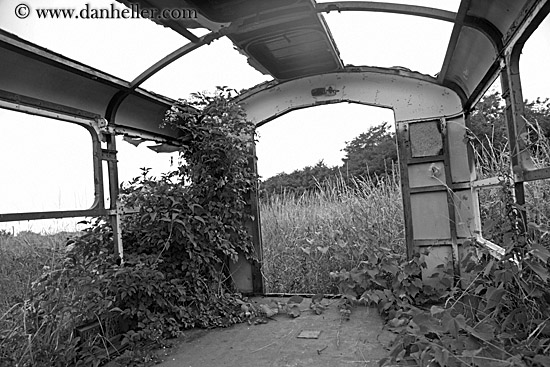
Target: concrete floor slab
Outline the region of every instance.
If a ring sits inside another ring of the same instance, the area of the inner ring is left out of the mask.
[[[224,329],[202,330],[194,330],[187,332],[184,338],[162,357],[164,361],[158,367],[265,367],[269,366],[286,367],[307,367],[311,366],[322,367],[376,367],[380,359],[388,355],[390,343],[394,338],[393,334],[383,329],[384,324],[376,309],[363,306],[353,307],[348,321],[343,319],[338,307],[338,300],[322,300],[328,307],[321,315],[317,315],[309,309],[310,300],[305,298],[299,308],[303,311],[300,317],[293,318],[282,312],[265,324],[251,325],[244,323]],[[297,338],[304,331],[320,331],[318,338]],[[273,298],[256,298],[252,301],[268,304]],[[287,303],[285,298],[276,300]]]

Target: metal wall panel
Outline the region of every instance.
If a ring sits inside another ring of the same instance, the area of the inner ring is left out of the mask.
[[[418,193],[410,195],[411,205],[411,211],[414,239],[432,239],[436,240],[445,239],[451,239],[450,225],[448,211],[447,197],[446,192],[431,192],[427,193]]]
[[[415,188],[442,185],[442,183],[446,183],[445,167],[443,162],[431,162],[433,163],[412,164],[408,166],[409,185],[411,189]]]

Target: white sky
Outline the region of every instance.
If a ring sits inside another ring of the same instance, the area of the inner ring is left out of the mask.
[[[3,157],[0,178],[0,213],[42,210],[62,210],[88,207],[93,199],[90,138],[84,129],[67,123],[0,109],[0,152]],[[86,3],[97,8],[108,8],[114,2],[118,8],[123,6],[112,0],[0,0],[0,28],[32,42],[126,80],[131,80],[152,64],[187,42],[183,37],[148,20],[38,19],[34,14],[23,20],[16,17],[14,11],[17,4],[24,3],[31,8],[84,8]],[[316,164],[321,158],[328,166],[341,165],[345,143],[369,128],[384,121],[393,122],[393,111],[352,104],[338,104],[294,111],[259,128],[260,141],[257,147],[259,173],[264,178]],[[344,64],[379,66],[401,66],[434,76],[440,69],[452,27],[450,23],[399,15],[358,12],[332,12],[324,16],[338,45]],[[143,88],[174,98],[187,98],[191,92],[213,91],[217,85],[225,85],[240,90],[271,79],[249,67],[244,56],[235,51],[229,39],[220,39],[178,60],[144,83]],[[525,98],[550,97],[550,75],[542,72],[550,62],[550,19],[547,19],[525,46],[521,62],[522,81]],[[168,170],[171,156],[154,153],[143,147],[137,148],[121,141],[118,145],[120,180],[126,181],[139,174],[139,167],[153,167],[155,174]],[[18,224],[17,229],[51,230],[74,229],[69,221],[58,220]],[[436,7],[455,12],[458,8],[459,0],[406,0],[397,2]],[[0,228],[11,228],[11,224],[0,224]],[[203,30],[194,30],[197,35],[204,34]]]

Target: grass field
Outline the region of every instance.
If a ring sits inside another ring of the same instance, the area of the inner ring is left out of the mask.
[[[399,178],[394,174],[381,179],[354,179],[347,183],[342,178],[320,183],[318,189],[297,197],[291,194],[285,194],[270,196],[260,202],[262,220],[262,233],[264,249],[264,263],[263,268],[267,292],[284,293],[338,293],[337,283],[330,279],[330,272],[353,267],[364,259],[364,253],[371,247],[384,248],[393,253],[405,254],[404,229]]]

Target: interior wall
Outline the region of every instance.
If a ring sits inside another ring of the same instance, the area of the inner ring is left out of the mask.
[[[427,250],[429,254],[427,260],[429,267],[425,274],[426,280],[436,266],[443,263],[453,267],[459,273],[460,244],[468,238],[480,233],[478,197],[469,184],[475,177],[471,154],[468,149],[465,137],[465,121],[459,96],[450,89],[438,85],[427,76],[395,69],[360,68],[355,72],[332,73],[298,79],[283,83],[269,83],[256,87],[242,95],[237,101],[244,107],[249,119],[259,126],[292,110],[330,103],[352,102],[394,109],[395,114],[402,187],[407,249],[409,256],[419,251]],[[251,267],[235,278],[238,287],[245,292],[254,290],[251,281],[254,276]],[[261,252],[261,242],[256,249]]]

